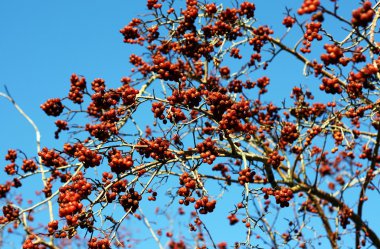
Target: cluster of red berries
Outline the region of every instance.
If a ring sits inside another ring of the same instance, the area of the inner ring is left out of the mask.
[[[145,155],[146,158],[150,157],[154,159],[155,160],[169,160],[174,158],[174,154],[173,153],[169,151],[170,142],[164,138],[158,137],[158,138],[150,140],[144,139],[144,138],[140,140],[137,144],[137,146],[138,146],[136,150],[141,154],[139,155]]]
[[[201,92],[200,92],[195,88],[190,88],[186,90],[177,90],[173,91],[172,95],[167,98],[167,101],[168,99],[170,105],[174,105],[179,104],[188,106],[190,109],[195,107],[198,106],[201,101]],[[162,110],[162,105],[159,106],[159,110]]]
[[[239,52],[241,51],[237,48],[236,47],[232,48],[230,52],[230,56],[236,59],[242,59],[242,56]]]
[[[324,77],[323,79],[322,77],[322,83],[319,88],[321,89],[319,90],[325,91],[326,93],[337,94],[343,93],[342,92],[342,88],[340,87],[339,80],[336,78],[328,78]]]
[[[282,23],[285,27],[290,28],[292,27],[295,22],[295,19],[294,18],[290,16],[286,16],[283,20]]]
[[[87,181],[84,177],[83,173],[80,170],[72,179],[72,184],[60,187],[59,190],[60,193],[58,198],[59,208],[59,217],[65,217],[69,225],[75,225],[78,220],[78,216],[75,214],[81,213],[84,205],[80,201],[88,197],[91,193],[93,189],[93,185]]]
[[[90,149],[85,146],[81,143],[76,143],[73,147],[75,151],[73,154],[73,156],[79,160],[83,164],[85,168],[99,166],[102,159],[102,156],[97,153],[97,152]]]
[[[375,75],[380,71],[372,64],[368,64],[357,73],[351,72],[350,73],[348,79],[347,89],[348,95],[349,93],[350,98],[355,99],[361,96],[362,96],[362,90],[363,88],[371,90],[375,90],[375,85],[370,83],[370,82],[374,75]]]
[[[268,154],[268,156],[267,163],[273,167],[276,168],[278,168],[283,160],[285,160],[285,157],[280,155],[277,150],[274,150]]]
[[[133,160],[131,155],[123,156],[120,151],[114,148],[108,152],[108,163],[111,168],[111,171],[116,173],[117,174],[123,173],[130,169],[133,165]]]
[[[133,189],[135,188],[130,188],[126,194],[122,195],[119,199],[120,204],[121,204],[126,212],[130,211],[131,212],[133,213],[138,209],[139,205],[139,201],[141,201],[142,197],[138,192]]]
[[[45,103],[41,104],[40,108],[48,115],[51,116],[59,116],[62,112],[64,108],[64,107],[60,99],[58,98],[54,98],[52,99],[48,99]]]
[[[205,95],[207,96],[206,103],[210,106],[210,110],[213,115],[214,118],[218,121],[222,119],[222,116],[225,112],[228,109],[232,106],[233,102],[228,95],[224,94],[220,92],[208,92],[204,91],[208,94]]]
[[[239,175],[238,180],[241,185],[243,185],[247,183],[253,183],[254,181],[255,172],[249,168],[247,168],[239,171]]]
[[[111,243],[109,239],[105,238],[103,239],[91,238],[88,242],[88,249],[111,249]]]
[[[255,6],[253,3],[249,2],[243,2],[240,6],[240,8],[239,15],[243,16],[243,15],[247,17],[245,18],[252,18],[254,16]]]
[[[102,141],[106,141],[112,134],[118,134],[118,131],[116,126],[115,123],[103,122],[101,123],[92,125],[90,124],[86,124],[85,129],[87,131],[91,134],[90,135]]]
[[[353,210],[345,206],[341,208],[338,213],[339,217],[340,225],[344,228],[342,229],[346,229],[347,225],[350,224],[350,220],[348,220],[352,217],[353,213]]]
[[[105,82],[104,80],[100,78],[97,78],[93,80],[91,84],[92,90],[98,93],[104,92],[106,88]]]
[[[230,71],[229,67],[225,66],[223,68],[222,66],[219,70],[220,74],[222,78],[226,79],[230,78]]]
[[[78,75],[74,74],[71,76],[70,83],[71,81],[71,86],[68,97],[71,100],[75,103],[79,104],[83,102],[83,96],[86,86],[86,81],[84,77],[78,77]]]
[[[231,81],[230,81],[228,85],[227,86],[228,91],[231,92],[238,93],[242,92],[243,86],[243,84],[241,80],[235,79]]]
[[[311,51],[310,46],[311,48],[311,42],[315,39],[319,41],[322,40],[322,35],[319,34],[320,29],[322,25],[321,22],[312,22],[306,24],[306,31],[304,34],[304,39],[302,43],[303,43],[304,47],[303,47],[299,50],[303,53],[310,53]]]
[[[280,139],[279,144],[281,148],[286,148],[284,147],[288,144],[292,144],[299,136],[299,133],[297,129],[296,125],[290,122],[284,122],[283,127],[281,131],[281,135]]]
[[[58,221],[56,220],[54,220],[48,223],[48,230],[49,234],[53,234],[58,228]]]
[[[198,144],[197,144],[196,148],[202,159],[204,163],[212,164],[218,155],[217,148],[215,145],[215,141],[214,141],[209,137],[202,142]]]
[[[183,75],[184,66],[183,62],[179,61],[176,63],[172,63],[164,56],[159,52],[158,52],[152,56],[153,66],[152,64],[151,70],[156,73],[157,73],[159,78],[163,80],[180,82],[179,81],[182,79]]]
[[[139,92],[139,91],[128,84],[124,84],[124,85],[118,88],[117,91],[117,92],[121,94],[121,98],[125,106],[130,106],[134,105],[136,101],[136,97]]]
[[[304,0],[303,4],[302,5],[298,10],[297,13],[300,15],[312,13],[316,11],[320,5],[320,0]]]
[[[375,12],[372,8],[372,3],[369,1],[367,1],[363,3],[362,7],[361,7],[357,9],[352,12],[352,18],[351,22],[353,26],[360,26],[365,27],[369,24],[368,23],[372,21],[375,14]]]
[[[54,149],[49,150],[49,149],[45,147],[37,154],[41,157],[42,163],[43,165],[48,166],[57,167],[66,166],[67,164],[66,160],[62,157],[61,157],[59,153],[55,152]]]
[[[55,132],[55,138],[58,139],[59,137],[59,133],[63,130],[69,130],[67,121],[61,120],[57,120],[56,122],[55,120],[55,125],[56,125],[58,129]]]
[[[9,164],[4,167],[4,171],[9,175],[13,175],[16,174],[17,170],[16,169],[16,165],[15,163],[11,163]]]
[[[159,119],[164,120],[165,118],[164,114],[165,108],[164,104],[161,102],[154,102],[153,101],[151,110],[154,114],[154,117]]]
[[[8,182],[5,184],[0,184],[0,198],[5,198],[7,193],[10,191],[11,184],[12,183]]]
[[[36,236],[33,234],[28,236],[27,237],[24,242],[22,246],[22,249],[37,249],[46,248],[45,246],[40,243],[35,241]]]
[[[264,194],[264,199],[268,199],[271,195],[275,197],[276,201],[276,203],[280,205],[280,207],[287,207],[289,206],[289,202],[292,198],[293,200],[293,193],[291,189],[284,187],[279,188],[281,189],[277,189],[275,190],[271,188],[263,188],[262,190]]]
[[[217,12],[217,8],[215,3],[211,3],[209,4],[205,4],[205,13],[209,16],[210,16],[216,13]]]
[[[270,84],[270,80],[269,78],[264,76],[265,77],[262,77],[258,79],[256,84],[260,89],[259,94],[263,94],[267,92],[267,91],[266,87]]]
[[[182,240],[178,241],[180,242],[176,242],[172,240],[168,243],[168,247],[171,249],[185,249],[187,248],[185,242]]]
[[[215,208],[216,204],[216,200],[211,200],[210,202],[207,196],[203,196],[202,198],[197,200],[194,205],[195,209],[199,209],[199,213],[202,214],[206,214],[212,212]]]
[[[176,124],[180,122],[181,121],[185,121],[187,119],[186,116],[183,111],[179,108],[173,107],[169,107],[171,108],[167,109],[167,118],[171,123]]]
[[[139,22],[135,20],[131,20],[133,21],[131,22],[119,31],[123,36],[124,38],[124,42],[127,43],[133,44],[140,43],[144,40],[144,38],[140,36],[138,29],[138,28],[134,27],[136,26],[140,23]],[[139,20],[138,18],[137,20]]]
[[[304,147],[305,145],[305,147],[310,145],[313,138],[315,137],[322,132],[322,128],[320,126],[316,125],[314,126],[310,129],[307,130],[308,135],[307,136],[305,139]]]
[[[259,26],[259,27],[254,29],[253,32],[254,37],[249,40],[249,44],[252,45],[253,45],[254,49],[257,53],[260,53],[261,49],[264,45],[269,39],[271,34],[275,33],[269,27],[265,26]]]
[[[344,57],[344,53],[342,48],[337,45],[324,44],[324,49],[326,50],[327,54],[323,54],[321,55],[321,59],[324,63],[327,66],[331,64],[338,64],[338,63],[344,66],[348,65],[349,59]]]
[[[20,211],[12,205],[11,204],[7,204],[2,207],[3,215],[5,216],[0,216],[0,224],[4,224],[15,220],[18,218],[19,214]]]
[[[222,119],[219,123],[219,128],[223,130],[227,131],[227,133],[241,132],[245,132],[247,135],[252,135],[254,132],[252,124],[249,122],[247,122],[247,119],[253,116],[253,112],[251,111],[250,102],[242,98],[241,101],[235,103],[228,109],[226,113],[223,114]],[[244,125],[241,120],[245,120],[246,122]]]
[[[21,168],[25,173],[28,172],[35,172],[38,168],[38,167],[35,162],[34,160],[30,159],[24,159]]]
[[[195,198],[193,197],[191,197],[192,191],[196,189],[197,185],[196,180],[191,177],[188,172],[184,172],[179,178],[180,184],[183,187],[180,187],[177,193],[179,194],[177,195],[184,197],[184,199],[180,199],[179,202],[179,204],[187,206],[191,203],[193,203],[195,202]]]
[[[17,158],[17,154],[16,150],[10,149],[5,157],[5,160],[9,161],[13,163],[14,163]]]
[[[224,164],[222,163],[218,163],[220,164],[216,164],[212,169],[214,171],[220,171],[223,177],[226,177],[227,181],[232,177],[228,175],[227,176],[227,172],[229,172],[229,171],[228,167]]]
[[[229,221],[230,225],[233,225],[239,222],[239,220],[236,216],[235,214],[232,214],[227,217]]]

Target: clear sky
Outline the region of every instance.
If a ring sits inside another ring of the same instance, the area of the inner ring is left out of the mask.
[[[129,58],[130,53],[138,53],[137,47],[132,48],[123,43],[123,39],[119,32],[131,19],[139,14],[144,14],[146,10],[146,1],[134,0],[114,0],[110,1],[98,0],[68,0],[64,1],[40,0],[35,1],[25,0],[14,0],[12,1],[0,1],[0,91],[3,91],[3,85],[6,85],[12,96],[23,109],[36,123],[42,134],[42,146],[52,147],[63,144],[54,139],[55,124],[54,119],[46,116],[41,110],[39,106],[49,98],[66,96],[70,86],[69,80],[72,73],[83,75],[91,82],[95,78],[103,78],[112,86],[118,86],[121,77],[128,75],[130,71]],[[31,156],[35,156],[35,135],[33,129],[21,115],[4,99],[0,98],[0,115],[1,119],[0,128],[0,163],[4,163],[3,158],[9,148],[20,148]],[[270,89],[271,97],[280,96],[289,96],[291,89],[296,83],[303,84],[310,82],[315,83],[308,86],[312,89],[317,89],[320,84],[313,79],[305,80],[302,76],[303,65],[285,54],[276,59],[280,60],[268,70],[268,75],[272,80],[274,87]],[[279,0],[273,1],[266,1],[256,0],[257,18],[260,24],[268,24],[276,30],[280,30],[278,36],[286,30],[280,25],[285,12],[285,5],[292,1]],[[222,231],[218,231],[219,242],[232,235]],[[291,4],[294,10],[300,5],[301,1],[296,1],[297,5]],[[220,213],[227,223],[225,214]],[[220,220],[215,216],[213,222]],[[217,2],[230,3],[226,0]],[[370,213],[376,213],[373,208]],[[233,194],[229,198],[234,198]]]

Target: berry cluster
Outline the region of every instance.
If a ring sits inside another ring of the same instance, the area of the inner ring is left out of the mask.
[[[77,214],[82,213],[83,205],[80,201],[86,198],[92,193],[93,185],[87,181],[84,177],[82,172],[80,170],[72,179],[72,184],[60,187],[59,190],[60,193],[58,198],[59,208],[59,217],[64,217],[67,221],[68,225],[76,225],[78,218]]]
[[[304,53],[310,53],[311,51],[310,46],[311,48],[311,42],[315,39],[319,41],[322,40],[322,35],[319,34],[320,29],[322,25],[320,22],[312,22],[306,24],[306,31],[304,34],[304,39],[302,43],[303,43],[304,47],[303,47],[299,50]]]
[[[167,118],[170,122],[174,124],[178,123],[187,119],[186,116],[180,108],[173,107],[169,107],[171,108],[167,109]]]
[[[198,153],[200,153],[201,159],[202,157],[203,162],[210,164],[212,164],[218,155],[217,148],[215,145],[215,141],[214,141],[209,137],[204,140],[204,141],[200,143],[196,146]]]
[[[230,71],[229,67],[225,66],[223,68],[222,66],[219,70],[220,74],[222,78],[226,79],[230,78]]]
[[[206,214],[212,212],[215,208],[216,204],[216,200],[211,200],[210,202],[207,196],[203,196],[202,198],[197,200],[194,205],[195,209],[199,209],[199,213],[202,214]]]
[[[233,102],[228,95],[224,94],[220,92],[210,92],[204,91],[208,94],[205,95],[207,96],[206,103],[210,106],[210,110],[216,120],[221,120],[224,113],[224,112],[232,106]]]
[[[324,63],[327,66],[331,64],[338,64],[338,63],[344,66],[346,66],[350,59],[343,57],[344,55],[343,49],[337,45],[324,44],[324,49],[326,50],[327,54],[323,54],[321,55],[321,59]]]
[[[49,149],[45,147],[37,154],[41,157],[42,163],[43,165],[48,166],[57,167],[66,166],[67,164],[66,160],[62,157],[58,154],[60,153],[55,152],[54,149],[49,150]]]
[[[117,91],[117,92],[121,94],[121,98],[125,106],[130,106],[134,105],[136,101],[136,97],[139,92],[140,91],[132,87],[128,84],[124,84],[124,85],[118,88]]]
[[[164,104],[161,102],[155,102],[151,104],[153,105],[152,106],[151,110],[154,114],[155,119],[156,118],[160,118],[158,119],[164,120],[165,118],[164,114],[165,108]]]
[[[58,98],[54,98],[52,99],[48,99],[45,103],[41,104],[40,108],[48,115],[51,116],[59,116],[62,112],[64,108],[64,107],[60,99]]]
[[[363,88],[371,90],[375,90],[375,85],[370,83],[372,79],[373,81],[373,76],[377,74],[380,71],[372,64],[368,64],[357,73],[351,72],[350,73],[348,78],[347,91],[349,95],[352,99],[359,98],[362,94],[362,90]]]
[[[235,47],[233,48],[232,48],[230,52],[230,56],[236,59],[242,59],[242,54],[241,56],[239,52],[241,51],[237,48]]]
[[[94,151],[86,147],[81,143],[75,143],[73,147],[74,151],[73,156],[79,160],[83,164],[85,168],[99,166],[102,158],[102,156],[98,154]]]
[[[71,100],[75,103],[79,104],[83,102],[83,95],[86,88],[86,81],[84,77],[80,77],[80,78],[75,74],[74,73],[71,77],[70,82],[71,82],[71,86],[68,97]]]
[[[303,4],[302,5],[298,10],[297,13],[300,15],[307,14],[315,12],[320,5],[320,0],[304,0]]]
[[[340,225],[344,228],[342,229],[346,229],[347,225],[351,223],[350,222],[349,219],[351,218],[353,214],[353,210],[345,206],[341,208],[338,213],[339,217]]]
[[[13,175],[16,174],[17,170],[16,169],[16,165],[15,163],[11,163],[9,164],[4,167],[4,171],[9,175]]]
[[[2,207],[3,213],[4,216],[0,216],[0,224],[4,224],[15,220],[18,218],[19,214],[19,209],[15,208],[13,205],[9,204],[7,205],[5,205]]]
[[[170,105],[174,105],[179,104],[188,106],[190,109],[195,107],[198,106],[201,101],[201,93],[195,88],[190,88],[186,90],[177,90],[173,91],[172,96],[170,96],[166,99],[168,100]],[[162,108],[162,103],[160,106],[156,106],[155,109],[157,109],[158,108],[161,112]],[[152,111],[153,109],[153,104],[152,106]]]
[[[253,33],[254,37],[249,40],[249,44],[252,45],[253,45],[254,49],[257,53],[260,53],[261,49],[264,45],[269,39],[271,34],[275,33],[269,27],[265,26],[261,26],[253,30]]]
[[[281,189],[277,189],[275,190],[271,188],[263,188],[262,190],[264,194],[264,199],[268,199],[270,195],[274,196],[278,205],[279,203],[281,208],[290,206],[289,205],[289,201],[293,198],[293,193],[291,189],[284,187],[279,188]]]
[[[227,217],[229,221],[230,225],[233,225],[239,222],[239,220],[236,216],[235,214],[232,214]]]
[[[243,16],[243,15],[247,17],[245,18],[252,18],[254,16],[255,6],[253,3],[249,2],[243,2],[240,6],[240,8],[239,15]]]
[[[92,125],[90,124],[86,124],[85,130],[87,131],[93,136],[98,139],[102,141],[106,141],[112,134],[118,134],[118,131],[116,126],[115,123],[103,122],[101,123]]]
[[[275,151],[270,152],[268,155],[267,163],[275,168],[278,168],[280,166],[281,162],[282,161],[286,158],[285,157],[280,155],[277,150],[273,150]]]
[[[54,220],[48,223],[48,230],[49,234],[53,234],[58,228],[58,221],[56,220]]]
[[[192,191],[196,189],[197,185],[196,180],[191,177],[188,172],[184,172],[180,177],[179,179],[181,187],[180,187],[178,191],[178,195],[184,197],[184,199],[180,199],[179,202],[179,204],[183,204],[187,206],[191,203],[195,202],[195,198],[193,197],[191,197]]]
[[[132,157],[131,155],[125,156],[122,155],[120,151],[114,148],[108,152],[108,163],[111,168],[111,171],[116,173],[117,174],[123,173],[125,172],[133,166],[133,162]]]
[[[106,238],[98,240],[97,238],[91,238],[88,242],[88,249],[111,249],[111,244],[110,240]]]
[[[35,172],[38,168],[38,167],[35,162],[34,160],[30,159],[24,159],[21,168],[25,173],[28,172]]]
[[[281,135],[279,143],[280,148],[286,148],[284,147],[288,144],[292,144],[299,136],[299,133],[297,129],[296,125],[290,122],[285,122],[281,131]]]
[[[285,27],[290,28],[292,27],[295,22],[295,19],[294,18],[290,16],[286,16],[283,20],[282,23]]]
[[[228,91],[231,92],[237,93],[241,93],[243,88],[243,84],[241,80],[235,79],[231,81],[230,81],[228,85],[227,86]]]
[[[126,26],[119,31],[123,36],[124,38],[124,42],[127,43],[133,44],[140,43],[144,40],[144,38],[140,36],[138,29],[134,26],[136,26],[142,22],[138,19],[134,19]]]
[[[359,26],[366,27],[370,21],[371,22],[373,20],[375,13],[375,12],[372,8],[372,3],[369,1],[367,1],[363,3],[362,7],[361,7],[357,9],[352,12],[352,17],[351,22],[353,26]]]
[[[239,175],[238,180],[241,185],[243,185],[247,183],[253,183],[254,181],[255,172],[249,168],[247,168],[240,171],[239,170]]]
[[[13,163],[14,163],[17,158],[17,154],[16,150],[10,149],[5,157],[5,160],[9,161]]]
[[[146,158],[150,157],[156,160],[169,160],[174,158],[174,154],[173,153],[169,151],[170,142],[164,138],[158,137],[158,138],[150,140],[144,139],[144,138],[140,140],[137,144],[137,149],[136,149],[140,154],[141,155],[145,155]]]
[[[336,78],[328,78],[324,77],[323,79],[322,77],[322,83],[319,88],[320,88],[320,90],[324,91],[327,93],[335,94],[339,94],[342,93],[342,89],[339,84],[339,80]]]
[[[164,56],[159,52],[158,52],[152,56],[153,65],[151,68],[152,71],[158,74],[158,77],[163,80],[179,82],[181,78],[182,80],[183,75],[182,71],[184,70],[183,66],[184,68],[183,62],[179,61],[176,63],[172,63]]]
[[[8,182],[5,184],[0,184],[0,198],[5,198],[7,193],[10,191],[11,184],[12,183]]]
[[[138,209],[139,205],[139,201],[141,201],[142,197],[138,192],[133,189],[135,188],[130,188],[126,194],[121,196],[119,199],[120,204],[121,204],[126,212],[130,211],[131,212],[133,213]]]
[[[63,130],[69,130],[67,121],[61,120],[57,120],[56,122],[55,120],[55,125],[56,125],[58,129],[55,132],[55,138],[58,139],[59,137],[59,133]]]

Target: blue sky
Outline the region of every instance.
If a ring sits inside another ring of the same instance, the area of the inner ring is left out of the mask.
[[[28,0],[16,1],[0,1],[0,91],[3,91],[3,85],[6,85],[12,96],[28,115],[36,122],[42,133],[42,146],[52,147],[63,144],[54,140],[54,119],[46,116],[38,106],[49,98],[66,96],[70,86],[69,80],[72,73],[83,75],[90,81],[95,78],[103,78],[112,86],[118,86],[121,77],[128,75],[130,71],[129,58],[130,53],[138,53],[137,47],[132,48],[123,43],[119,30],[127,24],[133,17],[146,12],[145,1],[129,1],[115,0],[111,1],[91,0],[79,0],[56,1],[46,0],[32,1]],[[21,115],[4,99],[0,99],[0,115],[2,119],[0,133],[0,163],[8,148],[20,148],[30,156],[35,156],[35,135],[33,129]],[[279,63],[274,63],[267,72],[273,83],[274,87],[270,88],[271,98],[279,96],[287,97],[294,85],[309,83],[315,83],[308,86],[312,89],[317,89],[319,84],[314,78],[306,80],[302,77],[303,65],[295,61],[289,56],[282,53],[278,59]],[[280,25],[285,12],[285,5],[290,1],[279,0],[275,1],[257,1],[257,17],[259,24],[268,24],[275,29],[279,36],[286,30]],[[220,231],[217,236],[221,239],[227,237],[227,233]],[[228,198],[236,198],[233,192]],[[297,8],[301,1],[296,1],[298,4],[292,8]],[[219,1],[228,4],[231,1]],[[219,219],[215,216],[214,221]]]

